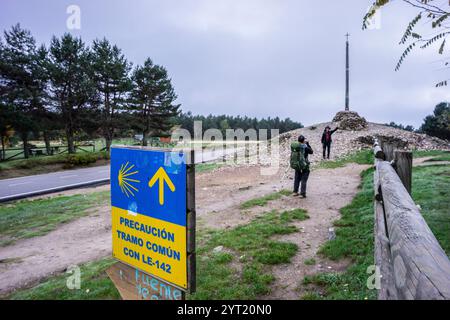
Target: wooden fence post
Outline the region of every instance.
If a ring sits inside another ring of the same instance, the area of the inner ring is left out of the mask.
[[[412,191],[412,171],[413,157],[412,152],[406,151],[396,150],[394,153],[395,169],[400,179],[410,195],[411,195]]]
[[[383,143],[382,148],[386,156],[386,161],[390,161],[394,160],[394,146],[388,143]]]

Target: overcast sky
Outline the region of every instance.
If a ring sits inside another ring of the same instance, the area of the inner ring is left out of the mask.
[[[264,117],[289,117],[307,125],[331,120],[335,113],[344,108],[345,60],[345,33],[351,33],[351,74],[350,107],[372,122],[386,122],[393,121],[418,127],[426,115],[431,113],[436,104],[450,99],[450,89],[434,89],[435,83],[446,78],[435,51],[418,50],[407,59],[399,73],[394,71],[395,65],[404,48],[398,44],[404,29],[416,12],[398,1],[381,12],[378,29],[361,30],[362,19],[372,0],[128,0],[67,1],[61,0],[0,0],[0,26],[3,31],[19,21],[23,27],[31,30],[38,42],[49,43],[51,36],[71,32],[89,43],[94,39],[105,37],[120,47],[131,62],[138,65],[148,57],[167,68],[176,89],[183,111],[191,111],[195,114],[225,114]],[[81,30],[68,30],[66,23],[68,16],[66,9],[73,3],[81,8]]]

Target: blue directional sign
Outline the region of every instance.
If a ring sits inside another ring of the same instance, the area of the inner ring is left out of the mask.
[[[184,153],[127,148],[111,148],[111,194],[112,218],[113,255],[118,259],[141,270],[174,284],[182,288],[187,288],[186,245],[186,162]]]

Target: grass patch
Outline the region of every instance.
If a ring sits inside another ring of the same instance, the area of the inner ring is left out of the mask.
[[[198,250],[197,292],[188,298],[193,299],[254,299],[259,296],[268,294],[270,290],[269,285],[275,280],[270,271],[270,266],[285,263],[289,263],[291,258],[295,255],[298,249],[295,244],[269,239],[276,235],[282,235],[297,232],[297,228],[289,224],[296,220],[303,220],[308,218],[306,212],[300,209],[280,213],[273,211],[255,219],[251,223],[228,230],[210,231],[204,235]],[[226,253],[217,254],[212,251],[216,246],[223,246],[234,254]],[[233,263],[237,264],[239,267],[233,267]],[[241,272],[236,272],[240,266]]]
[[[333,161],[321,161],[315,168],[322,169],[332,169],[345,166],[349,163],[366,164],[373,164],[374,160],[373,151],[370,149],[365,149],[348,155]]]
[[[438,156],[428,160],[426,160],[426,162],[430,162],[443,161],[450,161],[450,154],[446,154],[444,155]]]
[[[438,165],[434,166],[414,167],[413,171],[412,194],[414,201],[421,206],[421,213],[432,231],[446,253],[450,256],[450,216],[449,212],[450,202],[450,165]]]
[[[272,265],[289,262],[298,249],[295,244],[269,239],[273,236],[288,234],[298,231],[295,227],[289,224],[293,221],[307,219],[306,211],[297,209],[280,213],[273,210],[245,225],[228,230],[199,232],[197,238],[197,292],[192,295],[188,295],[188,299],[254,299],[270,292],[270,285],[274,280],[271,270]],[[47,279],[32,288],[18,291],[4,298],[9,299],[60,299],[64,300],[77,299],[120,299],[119,294],[105,272],[108,267],[114,263],[114,259],[109,258],[81,265],[81,290],[68,290],[66,286],[68,274],[62,274]],[[213,249],[218,246],[225,246],[224,251],[214,253]]]
[[[368,274],[366,273],[367,267],[374,264],[374,258],[373,217],[374,213],[373,208],[373,169],[368,169],[362,173],[362,180],[361,189],[349,205],[341,209],[341,219],[335,222],[336,230],[336,239],[326,242],[319,251],[319,253],[332,260],[347,258],[351,259],[353,263],[345,272],[340,274],[334,273],[323,273],[305,277],[304,282],[305,286],[311,284],[323,288],[325,293],[319,293],[312,290],[305,298],[349,300],[376,299],[376,290],[369,290],[366,285]]]
[[[414,158],[433,157],[450,155],[450,151],[442,150],[413,150],[413,156]]]
[[[302,298],[307,299],[376,299],[376,290],[367,289],[366,282],[369,275],[366,273],[367,267],[374,264],[373,252],[374,248],[373,229],[373,168],[362,173],[363,180],[360,191],[353,200],[351,204],[341,209],[342,218],[335,223],[336,229],[336,239],[323,244],[319,252],[328,258],[334,260],[345,258],[350,258],[353,263],[343,274],[331,273],[323,273],[311,276],[305,277],[304,284],[312,287],[310,292]],[[450,204],[450,165],[439,165],[437,166],[413,167],[413,200],[422,207],[421,211],[424,218],[446,253],[450,256],[450,216],[447,211]],[[325,292],[318,292],[314,290],[314,286],[319,286]]]
[[[303,221],[308,219],[310,218],[306,211],[302,209],[292,209],[294,210],[286,211],[282,212],[280,216],[281,221],[285,223],[293,222],[295,220],[299,221]]]
[[[267,195],[262,197],[249,200],[241,204],[240,207],[242,209],[249,209],[258,206],[263,207],[265,206],[271,201],[277,200],[283,197],[283,196],[287,196],[291,194],[291,191],[287,190],[281,190],[281,191],[273,193]]]
[[[310,259],[306,259],[304,262],[304,264],[309,266],[310,265],[314,265],[316,264],[316,260],[313,258],[308,258]]]
[[[318,293],[312,292],[308,292],[310,293],[307,293],[302,296],[302,300],[320,300],[322,298]]]
[[[209,172],[219,168],[224,165],[222,164],[224,163],[211,162],[213,163],[205,163],[197,164],[195,167],[196,173],[200,173]]]
[[[30,289],[21,290],[14,293],[7,297],[8,299],[19,300],[81,300],[104,299],[119,299],[120,296],[117,290],[105,272],[115,261],[111,257],[97,261],[88,263],[80,266],[81,276],[81,289],[69,290],[66,285],[67,279],[70,275],[64,273],[50,278],[37,285]]]
[[[420,151],[414,150],[413,153],[413,158],[415,158],[434,157],[425,161],[427,162],[444,161],[450,161],[450,151],[444,150],[438,150]]]
[[[4,246],[20,239],[44,235],[53,230],[59,225],[88,214],[90,209],[94,207],[108,204],[110,195],[109,191],[102,191],[83,195],[63,196],[45,199],[27,200],[4,204],[0,204],[0,246]]]

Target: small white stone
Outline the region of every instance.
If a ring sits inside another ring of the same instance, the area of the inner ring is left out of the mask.
[[[223,246],[218,246],[213,249],[213,253],[219,253],[223,251]]]

